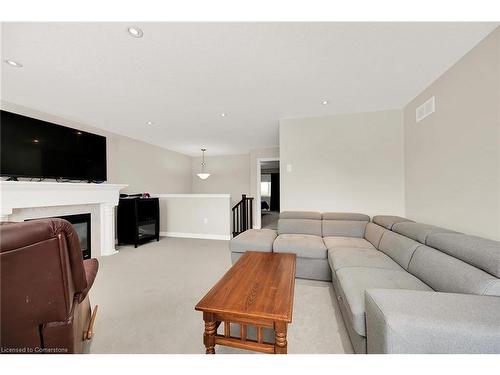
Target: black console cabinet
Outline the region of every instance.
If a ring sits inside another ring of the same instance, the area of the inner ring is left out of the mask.
[[[136,248],[138,245],[149,241],[153,239],[159,240],[159,198],[154,198],[124,197],[126,198],[120,198],[117,213],[117,221],[118,245],[129,244],[134,244]]]

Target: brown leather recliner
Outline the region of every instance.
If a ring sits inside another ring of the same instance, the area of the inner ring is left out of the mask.
[[[17,223],[1,223],[0,228],[0,263],[1,315],[0,348],[2,353],[83,353],[88,346],[85,342],[91,339],[93,322],[96,310],[91,314],[88,292],[92,286],[98,270],[98,263],[96,259],[83,260],[78,237],[70,223],[62,219],[41,219]]]

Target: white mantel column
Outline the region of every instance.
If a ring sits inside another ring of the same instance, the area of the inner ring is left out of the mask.
[[[101,255],[104,256],[116,254],[117,252],[115,248],[115,204],[104,203],[100,205],[100,229],[101,251]]]
[[[2,200],[0,206],[0,221],[3,222],[9,221],[10,217],[10,216],[13,212],[12,208],[8,207],[4,204],[3,199]]]

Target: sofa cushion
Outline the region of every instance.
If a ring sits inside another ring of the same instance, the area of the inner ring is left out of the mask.
[[[370,217],[364,214],[356,213],[330,212],[322,214],[322,237],[333,236],[354,237],[363,238],[366,225],[369,221]]]
[[[284,211],[280,213],[279,218],[282,219],[304,219],[321,220],[322,218],[322,214],[318,212],[312,211]]]
[[[371,218],[367,215],[358,213],[338,212],[327,212],[322,214],[322,219],[325,220],[338,220],[359,221],[364,221],[369,222]]]
[[[364,238],[370,242],[374,247],[378,249],[379,247],[380,241],[384,233],[388,230],[381,226],[373,223],[368,223],[365,230]]]
[[[278,234],[303,234],[319,236],[321,237],[322,231],[321,224],[322,220],[310,219],[284,219],[280,218],[278,221]]]
[[[274,242],[273,251],[279,253],[293,253],[300,257],[308,258],[327,259],[327,250],[322,238],[318,236],[302,234],[280,234]]]
[[[414,221],[401,217],[397,216],[383,215],[378,215],[373,217],[372,221],[377,224],[391,230],[394,224],[402,222],[412,222]]]
[[[426,246],[420,246],[415,251],[409,265],[408,271],[430,286],[435,290],[441,292],[485,295],[500,296],[500,279],[497,278],[469,264],[433,248]]]
[[[408,269],[408,265],[412,256],[414,252],[418,247],[423,245],[407,237],[403,236],[391,231],[387,231],[381,238],[379,246],[379,250],[382,251],[389,256],[403,267],[403,268]]]
[[[367,352],[371,354],[385,353],[390,354],[426,354],[430,353],[441,354],[477,354],[500,353],[500,298],[461,294],[403,290],[370,289],[365,293],[366,311],[367,335],[369,339],[367,343]]]
[[[432,225],[413,222],[401,222],[399,223],[395,223],[392,228],[393,231],[417,241],[423,244],[426,244],[426,241],[429,235],[436,233],[457,233],[457,232],[443,228]]]
[[[341,295],[341,301],[345,306],[348,313],[348,319],[354,330],[361,336],[366,336],[365,313],[365,291],[368,289],[394,289],[425,290],[430,291],[432,289],[417,278],[404,270],[398,270],[378,268],[356,267],[340,268],[336,273]]]
[[[375,249],[365,248],[357,248],[341,247],[328,250],[328,259],[332,270],[336,271],[342,268],[349,267],[358,267],[381,268],[403,271],[402,267],[400,266],[384,253]]]
[[[328,220],[322,219],[322,233],[323,237],[332,236],[355,237],[363,239],[367,221],[352,220]]]
[[[233,238],[230,242],[230,247],[232,252],[238,252],[242,253],[248,250],[257,251],[268,252],[272,252],[274,239],[277,237],[277,233],[275,230],[265,229],[251,229],[244,232]]]
[[[495,276],[500,278],[500,242],[473,236],[455,233],[436,233],[428,236],[427,241],[427,245],[435,248],[452,256],[477,267]]]
[[[324,236],[323,240],[327,248],[330,249],[338,247],[363,248],[367,248],[374,249],[373,245],[369,242],[362,238],[349,237],[333,236],[325,237]]]

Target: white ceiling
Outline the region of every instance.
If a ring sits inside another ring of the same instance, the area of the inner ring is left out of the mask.
[[[209,155],[247,152],[253,148],[278,146],[278,119],[401,108],[495,28],[492,23],[133,23],[144,31],[144,38],[132,38],[126,30],[130,23],[2,23],[2,60],[11,59],[22,63],[25,67],[15,68],[2,63],[2,100],[25,106],[192,155],[198,155],[201,146],[206,146]],[[328,106],[320,104],[323,99],[329,100]]]

